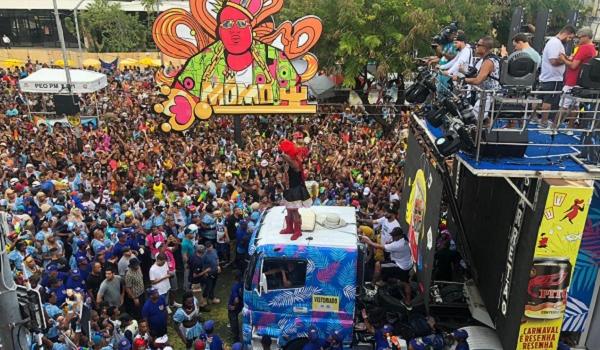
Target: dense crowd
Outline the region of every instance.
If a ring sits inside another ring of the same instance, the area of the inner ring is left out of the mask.
[[[164,133],[160,127],[165,117],[153,113],[151,108],[160,98],[154,80],[154,71],[135,68],[117,70],[109,75],[109,87],[96,93],[81,96],[82,115],[99,115],[99,127],[50,123],[52,118],[38,112],[53,112],[52,96],[23,94],[18,91],[18,81],[44,65],[36,63],[10,69],[0,69],[0,185],[3,191],[0,209],[9,213],[9,256],[16,283],[39,290],[51,327],[43,336],[44,346],[53,349],[67,349],[70,343],[95,349],[166,349],[174,341],[167,338],[167,327],[172,327],[188,348],[222,349],[225,339],[215,333],[215,322],[202,317],[205,308],[222,307],[228,310],[233,342],[239,341],[238,315],[242,305],[239,278],[245,267],[249,238],[262,212],[281,201],[286,182],[283,159],[277,145],[282,138],[300,139],[311,150],[303,166],[314,205],[355,205],[368,218],[388,217],[381,222],[388,228],[398,223],[385,209],[400,198],[406,132],[403,121],[386,130],[377,122],[345,105],[324,105],[316,115],[294,116],[242,116],[243,146],[234,143],[233,117],[217,116],[196,123],[189,131]],[[234,278],[229,299],[222,302],[215,295],[215,286],[221,274],[232,274]],[[89,337],[79,331],[78,314],[83,304],[91,308]]]

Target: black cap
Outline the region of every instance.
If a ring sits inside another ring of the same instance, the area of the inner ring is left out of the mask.
[[[132,268],[136,268],[140,266],[140,261],[136,258],[135,257],[131,259],[130,258],[128,266]]]
[[[466,34],[462,31],[458,31],[457,35],[455,39],[455,41],[457,41],[466,42],[467,40]]]

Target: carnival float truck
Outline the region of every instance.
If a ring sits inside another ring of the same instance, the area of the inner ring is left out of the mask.
[[[356,309],[357,286],[361,286],[365,250],[358,240],[355,209],[351,207],[316,206],[309,209],[301,209],[303,234],[297,241],[291,241],[289,235],[279,234],[284,225],[286,212],[284,207],[275,207],[264,213],[250,240],[249,248],[250,260],[244,278],[243,341],[247,348],[256,349],[261,348],[260,339],[266,335],[272,338],[272,343],[283,349],[302,349],[310,326],[316,326],[323,340],[337,329],[343,336],[345,347],[350,347]]]

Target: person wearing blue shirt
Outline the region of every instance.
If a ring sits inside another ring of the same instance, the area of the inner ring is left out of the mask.
[[[86,289],[85,281],[82,277],[81,272],[79,269],[74,269],[70,271],[70,275],[67,280],[65,284],[65,288],[68,289],[73,289],[80,288],[84,290],[84,291],[88,289]]]
[[[18,241],[15,246],[15,249],[8,254],[8,258],[10,262],[14,265],[17,270],[22,271],[23,271],[23,262],[26,256],[26,254],[27,244],[23,241]]]
[[[215,297],[215,293],[214,292],[218,275],[218,256],[216,250],[215,250],[211,241],[207,241],[205,245],[206,251],[202,259],[203,268],[206,275],[204,278],[204,284],[203,297],[210,302],[214,304],[220,303],[219,299]]]
[[[57,341],[59,334],[58,323],[55,321],[58,316],[62,315],[62,311],[57,305],[57,297],[55,292],[50,291],[47,295],[47,301],[44,305],[44,309],[50,318],[49,330],[47,331],[46,336],[49,340],[53,341]]]
[[[49,264],[46,268],[47,273],[43,273],[41,285],[45,287],[49,287],[49,280],[53,278],[56,279],[63,281],[66,279],[67,275],[63,272],[58,271],[58,265],[54,264]]]
[[[167,334],[167,305],[164,297],[160,296],[157,289],[153,288],[149,288],[147,291],[148,297],[142,309],[142,317],[147,320],[150,328],[150,333],[154,338],[163,336],[163,335]]]
[[[131,249],[133,249],[130,245],[130,244],[127,238],[127,234],[125,232],[121,231],[117,234],[117,236],[118,240],[113,247],[113,254],[117,256],[120,260],[122,253],[123,248],[128,247]]]
[[[66,289],[64,285],[63,286],[63,281],[55,278],[50,278],[48,282],[49,286],[48,290],[56,295],[56,303],[57,305],[61,305],[65,302],[66,298]]]
[[[391,346],[388,340],[388,336],[392,336],[391,335],[393,331],[393,327],[389,324],[385,324],[382,328],[377,330],[374,335],[375,341],[375,350],[385,350],[390,349]]]
[[[309,342],[304,345],[303,350],[321,350],[325,349],[327,345],[325,341],[319,338],[319,333],[315,326],[311,326],[308,332],[308,336]]]
[[[220,337],[216,334],[214,334],[214,330],[215,322],[212,320],[207,320],[204,324],[204,328],[205,334],[201,337],[205,342],[207,350],[223,350],[223,343]]]
[[[228,303],[228,316],[230,327],[233,337],[233,342],[238,342],[240,339],[240,335],[239,322],[238,318],[243,306],[243,294],[242,290],[243,286],[243,283],[241,283],[241,273],[236,273],[234,283],[231,289],[229,298]]]

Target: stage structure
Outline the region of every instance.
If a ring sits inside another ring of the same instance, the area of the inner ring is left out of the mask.
[[[434,126],[436,114],[418,107],[413,114],[407,152],[406,174],[401,211],[402,224],[411,232],[413,203],[424,203],[418,211],[425,219],[425,234],[417,235],[417,247],[429,247],[428,226],[432,226],[433,247],[437,236],[436,219],[427,217],[428,213],[439,215],[439,203],[435,203],[429,195],[434,184],[441,183],[450,213],[450,230],[467,265],[471,280],[465,284],[465,291],[473,317],[494,329],[505,349],[556,349],[562,331],[575,331],[581,333],[580,344],[585,346],[585,335],[595,330],[591,315],[597,299],[596,284],[580,282],[587,277],[595,281],[599,265],[589,268],[598,241],[588,218],[592,201],[594,181],[600,178],[597,147],[600,97],[597,90],[579,91],[575,97],[583,108],[578,113],[578,126],[570,127],[561,119],[552,130],[541,130],[538,125],[531,122],[531,109],[542,98],[533,90],[518,96],[501,96],[493,92],[480,91],[481,107],[475,115],[476,121],[470,125],[455,122],[461,115]],[[424,292],[437,281],[431,281],[432,270],[425,257],[435,255],[433,251],[418,254],[423,261],[421,272],[417,261],[417,275]],[[449,153],[441,148],[453,129],[462,146]],[[414,192],[427,194],[424,201],[415,200]],[[465,136],[471,138],[471,148],[465,140]]]
[[[170,9],[160,14],[153,25],[153,38],[160,51],[167,56],[187,61],[181,70],[174,72],[159,71],[156,76],[161,92],[166,97],[164,101],[155,105],[154,110],[169,117],[168,122],[162,124],[161,128],[164,132],[185,130],[191,127],[196,119],[208,119],[214,114],[236,115],[259,114],[297,114],[316,113],[316,105],[308,103],[308,88],[302,84],[315,76],[318,70],[317,58],[309,52],[321,37],[322,25],[320,19],[314,16],[306,16],[293,22],[285,21],[277,25],[272,16],[281,10],[284,0],[190,0],[190,11],[178,8]]]

